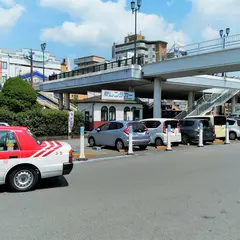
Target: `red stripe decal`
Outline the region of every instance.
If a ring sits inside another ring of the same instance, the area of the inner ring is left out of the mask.
[[[49,155],[61,147],[63,146],[58,142],[54,142],[58,145],[50,151],[44,154],[43,157],[45,157]]]
[[[45,149],[40,152],[35,156],[33,157],[38,157],[48,150],[52,148],[54,145],[52,142],[47,142],[51,145],[49,147]]]

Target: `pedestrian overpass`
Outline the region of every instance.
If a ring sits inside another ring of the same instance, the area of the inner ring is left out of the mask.
[[[75,70],[50,77],[48,81],[40,85],[40,90],[46,92],[60,92],[60,103],[62,100],[61,93],[74,93],[85,94],[89,91],[100,91],[104,89],[131,91],[135,91],[137,97],[154,97],[154,117],[161,117],[161,99],[189,99],[189,107],[194,100],[193,93],[199,98],[202,93],[199,92],[208,88],[223,88],[230,89],[228,94],[224,93],[225,98],[222,100],[228,100],[238,93],[238,89],[240,89],[240,81],[231,79],[211,76],[205,76],[202,74],[212,74],[220,72],[227,72],[240,71],[240,35],[226,37],[224,49],[222,39],[218,39],[183,47],[187,55],[174,55],[169,53],[167,59],[151,64],[142,64],[141,58],[137,59],[139,64],[133,65],[132,59],[127,59],[114,62],[106,63],[92,67],[83,71],[79,70]],[[66,101],[67,108],[69,108],[69,101]]]

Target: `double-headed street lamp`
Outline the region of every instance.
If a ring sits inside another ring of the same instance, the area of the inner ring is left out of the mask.
[[[135,39],[134,54],[134,64],[138,63],[137,62],[137,59],[136,61],[137,57],[137,12],[141,10],[140,9],[142,4],[142,0],[137,0],[137,7],[136,4],[135,0],[131,1],[131,7],[133,15],[135,12]]]
[[[225,35],[223,30],[221,30],[223,29],[219,30],[219,34],[222,39],[223,43],[222,44],[222,48],[225,49],[226,42],[226,38],[230,33],[230,28],[226,28],[226,32]],[[226,76],[226,74],[222,73],[222,77]]]
[[[43,81],[45,81],[45,63],[44,54],[46,47],[46,43],[42,43],[41,46],[41,47],[43,54]]]

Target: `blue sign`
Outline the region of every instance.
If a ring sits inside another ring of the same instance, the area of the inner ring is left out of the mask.
[[[102,99],[109,100],[135,100],[135,93],[133,92],[116,91],[103,90],[102,91]]]

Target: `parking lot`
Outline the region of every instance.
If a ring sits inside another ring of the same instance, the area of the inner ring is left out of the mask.
[[[88,160],[104,158],[111,158],[125,156],[126,156],[128,152],[127,148],[126,150],[122,152],[118,152],[115,148],[108,147],[104,147],[104,146],[97,148],[101,150],[94,150],[96,149],[90,147],[88,143],[87,138],[85,138],[85,147],[84,152],[85,150],[85,155]],[[167,147],[166,146],[162,146],[157,148],[154,146],[150,145],[146,150],[141,150],[137,147],[135,148],[134,146],[134,154],[139,155],[150,155],[165,152]],[[64,140],[67,142],[71,145],[74,151],[74,156],[75,160],[79,160],[80,146],[80,140],[78,139],[73,139],[71,140]],[[174,152],[188,150],[200,149],[197,144],[185,145],[179,144],[181,145],[174,147],[173,145],[172,149]],[[207,144],[202,148],[214,148],[214,146],[218,146],[221,145],[225,146],[224,141],[218,140],[217,140],[212,144]],[[240,141],[236,140],[235,141],[231,141],[230,144],[236,144],[240,143]]]

